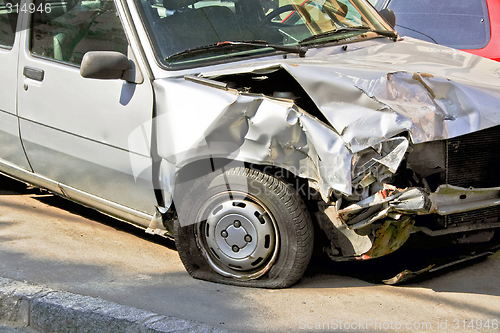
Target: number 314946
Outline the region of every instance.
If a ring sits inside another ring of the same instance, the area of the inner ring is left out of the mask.
[[[484,320],[484,321],[480,319],[474,320],[462,320],[454,319],[453,322],[453,329],[460,329],[464,330],[471,329],[492,329],[497,330],[499,327],[499,323],[497,319],[494,319],[490,321],[490,319]]]
[[[44,3],[46,4],[40,3],[41,4],[37,5],[34,3],[26,4],[25,2],[21,7],[19,4],[15,4],[7,3],[6,5],[7,9],[7,13],[17,13],[22,12],[27,13],[25,12],[33,13],[37,12],[42,13],[50,13],[51,11],[51,4],[49,3]]]

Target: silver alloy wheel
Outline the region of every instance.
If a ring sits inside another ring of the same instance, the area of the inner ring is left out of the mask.
[[[202,221],[196,229],[196,237],[199,247],[213,269],[221,275],[242,280],[256,279],[267,272],[276,259],[279,247],[279,240],[277,226],[273,216],[267,209],[264,204],[254,197],[244,193],[232,191],[230,192],[220,193],[210,198],[203,206],[198,215]]]

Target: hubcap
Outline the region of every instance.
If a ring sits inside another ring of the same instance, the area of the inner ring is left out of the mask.
[[[278,248],[277,231],[274,219],[262,203],[256,199],[247,195],[239,195],[233,192],[231,198],[226,193],[214,196],[207,203],[201,211],[206,217],[204,222],[200,223],[197,229],[198,242],[213,269],[222,275],[245,279],[257,278],[262,275],[270,268],[276,257]],[[242,199],[236,198],[238,195]]]
[[[245,238],[250,234],[250,238],[256,238],[256,232],[255,228],[249,220],[238,214],[230,214],[223,217],[218,221],[216,222],[215,231],[215,239],[211,238],[207,239],[208,244],[212,246],[217,246],[223,254],[230,258],[241,259],[248,256],[254,252],[257,244],[257,242],[247,242]],[[227,237],[222,236],[227,234]]]

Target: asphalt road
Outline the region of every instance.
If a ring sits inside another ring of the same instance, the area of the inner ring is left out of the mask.
[[[36,189],[30,189],[22,184],[0,176],[0,276],[103,299],[121,304],[243,332],[298,332],[310,329],[315,331],[343,329],[350,332],[383,331],[441,332],[445,330],[456,332],[500,332],[500,251],[483,260],[454,267],[401,286],[389,286],[374,282],[391,276],[405,268],[422,266],[438,257],[459,256],[460,249],[421,250],[409,249],[385,260],[345,264],[337,264],[318,259],[314,260],[302,280],[292,288],[281,290],[267,290],[226,286],[192,279],[184,270],[172,241],[147,235],[141,230]]]

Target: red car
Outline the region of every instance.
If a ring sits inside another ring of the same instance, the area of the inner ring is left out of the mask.
[[[386,8],[391,9],[396,15],[396,24],[395,28],[401,36],[408,36],[460,49],[467,52],[500,61],[500,0],[422,0],[418,1],[410,0],[369,0],[378,11]]]

